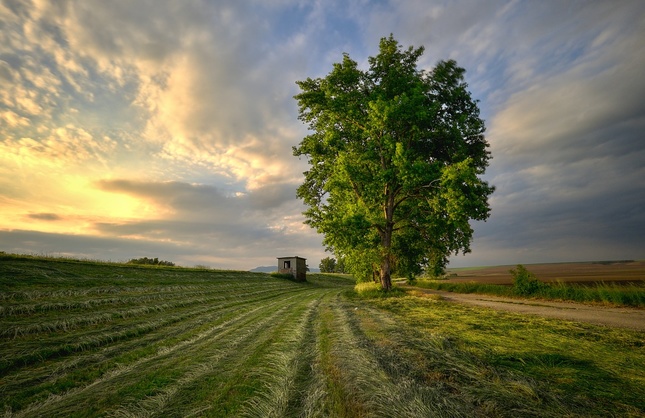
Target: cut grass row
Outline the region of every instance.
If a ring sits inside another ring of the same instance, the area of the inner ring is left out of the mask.
[[[298,305],[306,298],[317,293],[310,288],[283,283],[269,296],[253,297],[257,283],[248,284],[240,280],[236,297],[229,303],[207,304],[197,310],[174,314],[165,313],[149,322],[142,318],[131,325],[132,318],[125,318],[125,322],[114,324],[108,330],[88,330],[88,336],[61,331],[65,345],[57,345],[60,339],[40,334],[26,342],[16,337],[5,349],[17,351],[13,358],[14,367],[5,367],[4,394],[11,394],[9,407],[13,410],[23,410],[16,416],[36,414],[40,415],[73,414],[77,408],[90,415],[111,410],[109,401],[101,398],[101,393],[127,393],[116,410],[120,415],[131,408],[135,411],[132,415],[140,416],[142,405],[157,405],[152,399],[167,398],[177,390],[177,382],[186,386],[190,380],[187,376],[199,376],[201,372],[221,373],[222,369],[216,360],[238,355],[240,344],[254,345],[274,323],[283,324],[289,321],[293,305]],[[32,351],[25,354],[26,347],[31,347]],[[90,403],[83,399],[94,399]],[[48,348],[50,342],[55,348]],[[138,401],[126,401],[131,398]]]
[[[68,330],[86,325],[96,325],[106,322],[133,317],[140,318],[151,315],[157,315],[166,311],[171,312],[184,308],[188,308],[192,306],[207,306],[226,302],[228,300],[238,301],[237,293],[233,293],[234,296],[221,296],[221,292],[212,291],[218,296],[202,297],[191,296],[187,298],[179,296],[160,304],[156,299],[150,300],[144,296],[140,299],[134,298],[128,301],[128,306],[122,306],[123,299],[114,301],[108,306],[102,307],[98,304],[81,303],[72,305],[73,309],[59,309],[63,311],[75,311],[49,314],[50,309],[45,310],[45,315],[40,315],[42,310],[34,310],[32,314],[28,316],[22,315],[6,315],[6,327],[0,333],[0,338],[15,338],[19,336],[38,333],[54,332],[58,330]],[[277,289],[264,289],[258,291],[244,292],[244,299],[271,296]],[[31,307],[22,308],[18,306],[7,309],[8,310],[23,312]],[[100,309],[87,309],[95,307]]]
[[[61,316],[137,309],[136,294],[141,294],[140,307],[177,302],[172,308],[113,318],[106,321],[0,339],[0,354],[6,366],[0,372],[0,407],[6,417],[55,416],[170,417],[174,416],[317,417],[407,417],[642,416],[645,412],[645,359],[643,333],[609,329],[473,308],[397,293],[395,297],[361,298],[354,296],[351,282],[337,276],[311,275],[308,283],[300,284],[255,274],[148,269],[147,279],[137,274],[130,283],[114,276],[109,268],[70,263],[64,265],[49,261],[46,272],[57,271],[63,281],[50,273],[49,281],[41,279],[41,264],[28,266],[18,283],[11,283],[0,263],[0,285],[12,291],[31,292],[27,282],[33,276],[40,290],[39,304],[52,303],[47,295],[60,302],[60,293],[74,288],[76,301],[81,303],[84,291],[88,298],[112,299],[90,289],[127,287],[126,302],[89,304],[68,310],[19,310],[0,318],[0,326],[18,317],[27,324],[30,317],[54,321]],[[145,297],[165,293],[165,287],[176,288],[175,299]],[[33,299],[5,299],[13,306],[35,303]],[[46,350],[60,350],[53,356]]]

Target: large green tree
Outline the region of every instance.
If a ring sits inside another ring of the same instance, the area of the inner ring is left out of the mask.
[[[309,207],[305,214],[308,224],[324,235],[324,243],[335,255],[344,257],[350,270],[361,280],[377,274],[384,289],[390,289],[392,270],[402,275],[415,275],[424,267],[439,271],[446,266],[450,253],[469,252],[473,232],[469,220],[485,220],[489,215],[488,197],[495,189],[481,179],[490,157],[484,135],[485,125],[464,81],[465,70],[452,61],[441,61],[429,72],[416,67],[424,47],[405,49],[391,36],[380,40],[379,55],[368,58],[369,70],[363,71],[346,53],[326,77],[297,81],[302,92],[295,96],[299,106],[299,119],[308,125],[310,132],[294,150],[294,156],[306,156],[310,167],[297,193]]]

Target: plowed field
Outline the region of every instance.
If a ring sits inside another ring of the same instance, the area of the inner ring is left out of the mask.
[[[562,282],[584,284],[592,284],[600,282],[622,284],[645,282],[645,261],[629,261],[627,262],[561,263],[524,265],[528,270],[533,273],[543,282]],[[512,284],[512,277],[509,271],[517,266],[501,266],[474,268],[449,269],[449,282],[466,282],[473,281],[492,284]]]

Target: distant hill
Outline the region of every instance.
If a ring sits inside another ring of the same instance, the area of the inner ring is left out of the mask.
[[[277,266],[260,266],[250,270],[248,271],[253,272],[264,272],[268,273],[272,272],[277,271]]]
[[[262,272],[269,273],[277,271],[277,266],[260,266],[250,270],[248,271],[253,272]],[[310,273],[320,273],[320,269],[318,268],[310,268]]]

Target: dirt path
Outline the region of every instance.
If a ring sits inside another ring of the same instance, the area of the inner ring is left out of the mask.
[[[486,307],[494,309],[561,319],[584,322],[614,327],[629,328],[645,332],[645,310],[636,308],[617,308],[569,302],[559,302],[536,300],[506,298],[479,294],[463,294],[427,289],[415,288],[426,293],[439,295],[445,300],[453,302]]]

